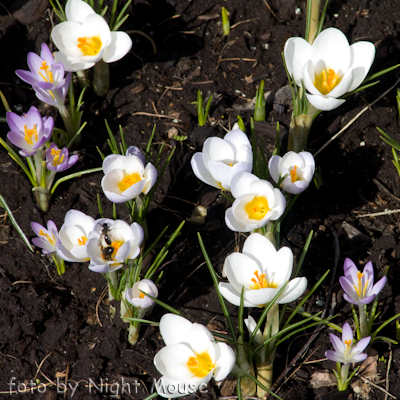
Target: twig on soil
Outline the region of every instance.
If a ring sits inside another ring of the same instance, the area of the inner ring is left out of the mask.
[[[392,214],[400,212],[400,209],[395,209],[397,210],[389,210],[381,212],[373,213],[364,214],[360,215],[357,215],[357,218],[368,217],[372,217],[385,215]]]
[[[16,281],[12,283],[12,285],[21,284],[30,284],[34,282],[32,281]]]
[[[368,379],[365,378],[360,375],[356,374],[355,376],[359,378],[364,382],[369,384],[374,387],[380,390],[386,394],[386,395],[391,397],[392,398],[397,400],[397,398],[386,390],[378,385],[375,384]]]
[[[373,177],[373,181],[378,187],[378,188],[382,190],[395,200],[399,202],[400,202],[400,198],[391,193],[381,182],[374,178]]]
[[[52,353],[51,351],[48,355],[46,355],[40,363],[38,366],[35,360],[35,362],[37,366],[37,370],[35,375],[33,379],[34,380],[36,380],[38,373],[41,372],[40,370],[42,366],[45,361]]]
[[[322,359],[315,360],[309,361],[305,361],[300,364],[305,365],[316,363],[318,363],[328,360],[328,358],[324,358]]]
[[[254,62],[253,66],[251,67],[253,68],[257,65],[258,61],[256,59],[242,58],[222,58],[218,60],[218,66],[221,61],[241,61]]]
[[[196,203],[177,197],[168,195],[166,195],[163,197],[170,198],[182,201],[183,202],[185,202],[192,205],[196,207],[201,205]]]
[[[99,306],[101,302],[104,298],[108,290],[108,284],[103,291],[97,302],[95,312],[96,310],[96,317],[98,321],[100,326],[103,327],[103,326],[100,319],[99,314]]]
[[[332,142],[342,133],[349,127],[365,112],[376,103],[385,96],[394,88],[397,86],[400,81],[400,77],[392,87],[391,87],[380,96],[371,103],[369,104],[362,110],[348,123],[336,134],[330,139],[315,153],[314,152],[314,157],[315,157]]]
[[[265,4],[268,8],[273,16],[276,18],[276,15],[275,14],[269,5],[266,0],[263,0]]]
[[[159,114],[154,102],[152,100],[151,102],[152,106],[157,116],[159,115]]]
[[[228,47],[234,44],[238,39],[237,37],[236,39],[235,39],[231,41],[226,43],[222,49],[218,59],[216,69],[215,67],[216,71],[219,67],[220,60],[222,59],[222,55],[227,48]]]
[[[238,25],[249,22],[256,20],[258,20],[261,18],[255,18],[251,19],[242,21],[240,21],[230,27],[231,30],[237,27]]]
[[[208,80],[206,81],[202,81],[198,82],[190,81],[187,83],[192,84],[200,85],[203,84],[211,84],[215,82],[212,80]]]
[[[153,49],[154,54],[158,53],[157,52],[157,50],[156,45],[154,41],[150,36],[143,32],[138,30],[130,30],[125,32],[128,34],[139,34],[146,38],[151,44]]]
[[[392,361],[392,350],[391,345],[389,342],[389,347],[390,351],[389,358],[387,365],[386,380],[386,391],[389,392],[389,377],[390,369]],[[385,397],[385,399],[383,400],[388,400],[388,395],[386,392]]]
[[[274,392],[277,393],[288,380],[300,369],[301,369],[304,364],[305,366],[305,364],[320,347],[319,345],[306,359],[306,360],[299,365],[291,374],[292,375],[288,376],[278,389]]]
[[[163,118],[176,119],[177,121],[181,121],[181,120],[175,117],[166,115],[157,114],[153,114],[145,112],[136,112],[131,114],[132,116],[137,115],[141,115],[154,117]]]

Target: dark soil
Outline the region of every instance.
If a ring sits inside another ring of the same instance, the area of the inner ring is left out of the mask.
[[[79,162],[73,167],[73,172],[102,165],[96,146],[105,154],[109,154],[104,118],[115,133],[122,125],[128,145],[144,148],[156,122],[155,152],[165,140],[163,159],[176,146],[175,153],[148,216],[150,241],[168,224],[170,233],[191,214],[194,202],[208,208],[207,223],[198,226],[187,223],[172,247],[165,263],[159,298],[183,312],[189,319],[219,330],[227,329],[197,238],[200,231],[217,273],[221,271],[224,258],[236,248],[235,234],[224,225],[224,211],[229,204],[217,191],[201,183],[192,173],[190,159],[208,136],[222,136],[240,114],[247,123],[253,111],[246,111],[260,81],[264,78],[266,89],[274,94],[288,83],[280,56],[288,37],[304,35],[306,1],[270,0],[271,12],[263,0],[228,0],[218,3],[211,0],[137,0],[129,9],[130,17],[123,27],[126,31],[141,30],[153,38],[158,48],[154,56],[150,43],[143,36],[132,34],[134,46],[125,59],[111,65],[111,90],[104,100],[88,92],[85,96],[83,120],[88,123],[83,133]],[[38,378],[42,383],[65,382],[65,372],[75,392],[68,390],[67,399],[103,399],[112,394],[111,388],[99,384],[138,381],[138,391],[122,398],[144,399],[151,390],[153,379],[160,377],[153,364],[153,357],[164,344],[156,327],[142,327],[140,341],[133,347],[128,344],[126,327],[117,316],[111,319],[107,302],[101,300],[96,319],[96,306],[105,286],[104,277],[88,270],[86,264],[68,264],[65,275],[59,277],[52,262],[37,249],[31,254],[6,217],[0,227],[0,321],[0,398],[9,398],[10,380],[15,377],[13,390]],[[332,287],[336,305],[326,304],[327,311],[338,314],[334,321],[340,325],[351,319],[351,310],[343,298],[338,280],[345,257],[349,257],[361,266],[371,259],[376,269],[377,280],[389,266],[388,283],[380,298],[381,319],[385,320],[400,311],[399,274],[400,240],[397,214],[368,218],[357,218],[361,214],[400,208],[399,177],[392,163],[391,149],[379,139],[378,126],[400,141],[395,96],[393,89],[315,158],[321,170],[324,185],[318,190],[313,184],[300,198],[282,226],[283,245],[290,245],[297,259],[311,230],[315,232],[302,271],[311,286],[335,263],[335,250],[340,255],[335,279],[328,278],[308,303],[307,311],[324,310],[328,289]],[[17,79],[14,70],[27,69],[26,56],[29,51],[38,53],[43,42],[50,44],[49,33],[54,22],[46,0],[2,2],[9,9],[0,8],[1,89],[15,112],[27,111],[33,104],[44,114],[56,116],[54,109],[40,104],[31,88]],[[102,173],[87,175],[59,186],[45,215],[35,205],[28,180],[3,149],[0,154],[0,190],[26,235],[32,239],[31,220],[45,225],[50,218],[60,228],[67,210],[76,209],[97,218],[96,195],[100,196],[106,215],[111,216],[111,205],[103,195],[100,184]],[[400,63],[400,45],[397,35],[400,28],[400,0],[332,0],[328,8],[326,25],[340,28],[351,42],[366,40],[375,43],[377,54],[371,73]],[[315,152],[359,112],[394,84],[399,74],[397,70],[382,77],[379,84],[350,98],[342,107],[317,117],[312,129],[308,150]],[[283,399],[358,398],[352,390],[337,397],[335,386],[313,389],[309,383],[314,371],[334,368],[334,362],[323,361],[304,365],[277,392]],[[291,114],[290,103],[278,94],[267,106],[267,122],[256,126],[270,154],[277,120],[281,125],[281,132],[287,132]],[[386,366],[390,365],[389,392],[400,397],[400,377],[399,346],[393,346],[392,362],[388,345],[379,344],[372,347],[389,362],[379,362],[375,383],[385,388]],[[311,336],[311,330],[278,348],[275,372],[276,379]],[[205,98],[214,95],[208,129],[196,129],[195,99],[199,88]],[[322,359],[329,345],[325,328],[298,362]],[[238,24],[227,38],[222,37],[220,18],[221,5],[230,11],[231,25]],[[207,399],[236,394],[227,386],[219,387],[209,385],[207,393],[200,396]],[[54,386],[41,395],[35,390],[17,398],[63,399]],[[174,127],[189,138],[182,143],[169,139],[168,131]],[[365,398],[384,399],[384,392],[367,384],[368,393]],[[157,306],[147,318],[158,321],[165,311]],[[138,112],[155,113],[160,113],[177,119],[133,115]],[[381,333],[395,338],[395,325],[391,324]],[[128,218],[127,210],[122,205],[117,208],[119,218]],[[87,388],[89,378],[104,392]],[[1,137],[5,138],[9,127],[1,124]],[[235,319],[238,310],[233,306],[228,308]],[[242,244],[245,236],[236,235]],[[55,124],[63,125],[59,117]]]

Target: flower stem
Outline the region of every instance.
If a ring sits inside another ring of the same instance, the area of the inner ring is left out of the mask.
[[[368,327],[367,316],[365,312],[365,305],[363,304],[359,304],[359,316],[360,330],[360,334],[361,338],[363,338],[369,336]]]
[[[57,269],[58,275],[60,275],[60,276],[65,273],[65,264],[64,260],[59,257],[56,253],[53,253],[52,256],[54,262]]]
[[[269,363],[269,361],[265,361],[260,363],[257,365],[257,378],[259,382],[267,388],[271,388],[273,375],[273,364]],[[257,397],[261,398],[261,399],[265,397],[268,393],[268,392],[258,385],[257,388]]]
[[[350,364],[342,365],[339,363],[337,363],[338,374],[340,378],[339,380],[338,378],[338,389],[339,391],[343,391],[347,390],[348,385],[347,378],[348,380],[348,375]]]
[[[94,75],[92,85],[94,93],[100,97],[106,96],[109,90],[109,85],[110,81],[109,74],[109,65],[102,60],[101,60],[95,64],[94,69]]]
[[[292,118],[290,123],[288,145],[288,151],[294,151],[298,153],[306,149],[309,132],[313,122],[313,118],[309,115],[303,114]]]

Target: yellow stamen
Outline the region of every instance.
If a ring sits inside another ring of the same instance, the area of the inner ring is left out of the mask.
[[[25,139],[26,142],[30,145],[32,145],[38,141],[38,135],[36,127],[36,125],[33,126],[33,129],[29,129],[27,125],[24,125]]]
[[[348,339],[349,340],[345,340],[344,343],[346,346],[346,352],[348,352],[350,347],[352,343],[352,340]]]
[[[85,36],[77,39],[78,42],[77,47],[82,51],[83,55],[88,56],[93,56],[98,54],[101,49],[102,45],[102,41],[101,41],[100,37],[98,37],[94,36],[90,38]]]
[[[250,219],[260,220],[265,216],[268,211],[270,211],[267,199],[266,198],[261,196],[256,196],[253,200],[246,204],[245,209]]]
[[[50,71],[46,61],[43,61],[39,71],[38,70],[39,75],[43,78],[45,82],[53,83],[53,75],[51,71]],[[41,73],[41,70],[44,71],[44,74]]]
[[[299,177],[297,174],[297,166],[295,166],[290,172],[291,180],[293,184],[295,182],[301,179]]]
[[[39,232],[39,236],[44,236],[48,241],[51,245],[55,245],[55,239],[53,235],[49,235],[49,234],[43,232],[43,230],[40,230]]]
[[[144,293],[140,293],[139,296],[139,298],[144,298],[145,296],[145,294]]]
[[[209,374],[215,367],[215,364],[213,364],[211,359],[208,353],[203,353],[201,354],[196,354],[196,357],[190,356],[187,362],[187,365],[190,371],[197,377],[203,378]]]
[[[268,282],[266,278],[266,274],[259,274],[259,271],[255,270],[254,273],[255,278],[250,279],[254,284],[254,286],[250,289],[256,290],[264,288],[277,288],[278,285],[272,281]]]
[[[133,185],[134,184],[141,181],[141,178],[139,174],[137,173],[132,173],[134,174],[125,175],[125,177],[119,182],[118,187],[121,192],[123,192]]]
[[[319,75],[315,75],[315,78],[314,85],[318,90],[321,94],[325,95],[327,94],[335,87],[339,84],[342,78],[343,77],[339,77],[339,74],[334,71],[335,70],[328,68],[330,69],[324,69]]]
[[[82,246],[83,245],[85,245],[88,239],[84,236],[80,237],[82,238],[78,238],[78,244]]]
[[[361,298],[365,296],[366,289],[368,285],[369,280],[366,281],[364,287],[362,284],[362,278],[364,274],[359,271],[358,270],[357,275],[358,280],[357,287],[354,283],[353,286],[354,288],[359,297]]]
[[[53,165],[54,166],[56,166],[62,163],[64,159],[64,155],[63,154],[60,159],[60,155],[61,151],[60,149],[56,150],[57,149],[53,148],[51,150],[51,155],[54,156]]]

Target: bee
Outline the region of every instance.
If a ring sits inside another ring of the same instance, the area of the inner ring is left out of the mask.
[[[106,261],[110,261],[112,260],[112,256],[115,250],[116,249],[112,246],[113,240],[112,236],[109,234],[110,230],[109,226],[107,223],[103,223],[105,224],[102,224],[102,233],[101,233],[99,242],[102,254],[102,258]]]

